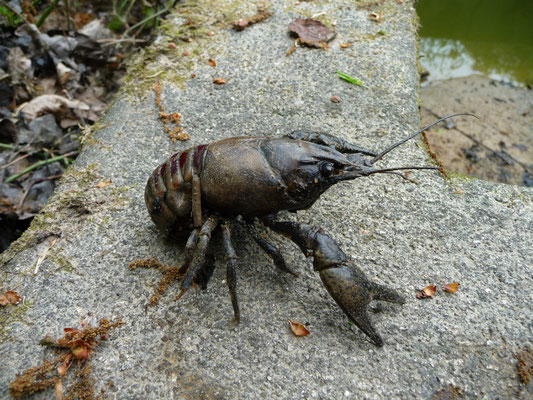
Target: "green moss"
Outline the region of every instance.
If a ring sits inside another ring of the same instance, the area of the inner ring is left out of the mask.
[[[464,174],[454,171],[448,171],[448,180],[454,183],[471,182],[477,179],[475,177]]]
[[[178,3],[172,13],[162,22],[157,42],[142,50],[131,62],[128,67],[128,72],[122,89],[123,93],[141,98],[147,95],[156,79],[171,83],[184,89],[186,82],[190,79],[196,65],[207,62],[208,58],[216,56],[224,47],[224,40],[232,26],[232,22],[242,17],[251,16],[257,12],[257,5],[251,2],[245,2],[234,0],[222,0],[215,3],[209,0],[189,0]]]
[[[14,323],[21,322],[28,323],[24,318],[29,309],[34,305],[34,302],[27,301],[23,301],[21,304],[17,305],[0,306],[0,345],[7,341],[11,339],[10,332],[12,329],[11,325]]]
[[[65,258],[58,255],[58,252],[55,252],[55,254],[51,254],[47,255],[46,259],[58,266],[60,271],[61,270],[67,272],[73,272],[75,269],[73,265],[70,261]]]
[[[100,141],[94,138],[95,133],[107,126],[110,123],[103,123],[104,118],[111,107],[113,106],[117,99],[117,93],[115,95],[109,104],[108,104],[97,122],[93,126],[87,125],[82,128],[82,136],[80,142],[82,149],[86,146],[92,146],[98,144],[105,147],[105,145]]]

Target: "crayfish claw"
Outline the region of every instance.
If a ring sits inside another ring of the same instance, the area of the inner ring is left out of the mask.
[[[375,345],[380,347],[384,344],[383,340],[374,327],[367,313],[368,306],[372,299],[383,300],[398,303],[403,303],[404,299],[397,293],[393,290],[381,285],[373,283],[368,280],[360,269],[353,265],[349,267],[345,265],[341,265],[337,267],[324,269],[320,271],[320,276],[329,293],[351,321],[371,339]]]

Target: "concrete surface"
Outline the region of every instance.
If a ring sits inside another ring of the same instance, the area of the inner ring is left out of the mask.
[[[99,318],[122,318],[127,325],[112,332],[109,340],[92,356],[97,391],[104,388],[109,399],[196,399],[316,398],[331,399],[429,398],[450,383],[461,389],[465,398],[528,398],[533,389],[521,386],[516,375],[514,354],[532,344],[533,190],[456,177],[447,182],[435,172],[412,172],[418,186],[394,176],[378,176],[332,187],[310,210],[289,217],[324,227],[374,281],[396,287],[408,299],[404,306],[384,304],[383,312],[371,315],[386,344],[378,349],[351,324],[327,293],[311,265],[292,244],[269,232],[270,239],[280,245],[288,263],[301,274],[298,278],[279,272],[240,226],[232,227],[238,259],[238,286],[243,322],[234,327],[222,256],[207,291],[192,290],[175,303],[176,284],[155,308],[146,305],[161,275],[154,270],[127,268],[130,261],[150,256],[169,264],[181,260],[183,244],[165,239],[150,222],[143,200],[144,183],[152,170],[174,152],[228,136],[261,134],[279,136],[301,127],[326,131],[370,148],[381,149],[418,128],[416,15],[411,2],[313,2],[275,1],[270,8],[276,14],[240,33],[226,25],[232,18],[254,14],[253,6],[235,7],[223,0],[214,7],[201,0],[196,7],[181,2],[150,53],[140,54],[132,69],[134,75],[95,131],[86,137],[86,147],[31,230],[2,255],[1,290],[17,290],[25,299],[24,311],[10,317],[13,308],[0,310],[4,322],[0,358],[0,397],[7,398],[7,384],[17,374],[54,354],[37,343],[47,333],[60,337],[63,327],[75,327],[89,311]],[[293,43],[286,27],[295,17],[317,15],[329,24],[336,23],[337,36],[326,51],[299,47],[290,57],[284,53]],[[149,84],[156,74],[163,82],[162,102],[168,112],[180,112],[191,141],[173,144],[164,132]],[[430,163],[418,140],[393,152],[382,165],[422,165]],[[202,26],[188,43],[172,35],[169,26],[182,26],[192,14]],[[287,317],[305,324],[312,334],[298,339],[288,330]],[[414,289],[437,283],[439,290],[433,300],[417,300]],[[364,81],[365,87],[353,86],[335,76],[336,69]],[[457,294],[443,294],[442,285],[456,281],[462,283]],[[176,43],[175,55],[195,46],[190,56],[172,58],[167,44]],[[385,12],[380,25],[369,19],[370,12]],[[212,85],[213,78],[226,78],[227,85]],[[47,251],[46,257],[35,274],[36,260]],[[98,189],[96,184],[110,178],[112,185]],[[50,233],[61,236],[49,249]],[[53,389],[35,398],[54,398]],[[335,105],[329,98],[335,94],[343,100]],[[218,62],[215,68],[206,63],[210,56]],[[143,100],[133,98],[132,92],[144,94]],[[339,46],[351,41],[349,49]]]

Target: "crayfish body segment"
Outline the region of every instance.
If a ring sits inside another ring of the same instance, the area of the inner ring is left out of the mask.
[[[327,134],[304,131],[296,131],[284,138],[252,137],[235,137],[191,148],[175,154],[154,170],[147,183],[145,191],[145,202],[153,222],[165,233],[174,230],[191,231],[185,250],[182,269],[185,273],[178,296],[178,300],[211,264],[206,261],[206,254],[211,236],[220,226],[227,258],[227,281],[236,321],[241,320],[236,289],[236,256],[231,241],[229,224],[239,216],[246,222],[253,238],[273,260],[276,267],[283,271],[295,274],[287,266],[279,250],[255,232],[254,224],[259,221],[271,229],[287,237],[299,246],[304,254],[313,256],[314,269],[318,272],[329,293],[353,323],[357,326],[379,347],[383,341],[372,325],[367,313],[367,306],[372,299],[403,303],[403,298],[393,290],[369,281],[360,269],[351,262],[331,237],[318,228],[295,222],[277,220],[277,214],[282,211],[296,211],[308,208],[330,187],[339,182],[379,173],[388,173],[403,176],[396,171],[407,169],[437,169],[433,167],[406,167],[379,169],[372,166],[391,150],[444,119],[463,114],[455,114],[441,119],[379,153],[368,150]]]

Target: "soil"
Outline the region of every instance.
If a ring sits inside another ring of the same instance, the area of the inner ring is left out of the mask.
[[[439,117],[456,113],[466,112],[475,114],[478,118],[468,117],[457,117],[445,124],[440,124],[428,131],[428,138],[432,150],[437,153],[448,171],[452,171],[486,180],[533,187],[533,90],[515,87],[480,76],[467,77],[433,82],[420,89],[421,111],[422,124],[427,125]]]

